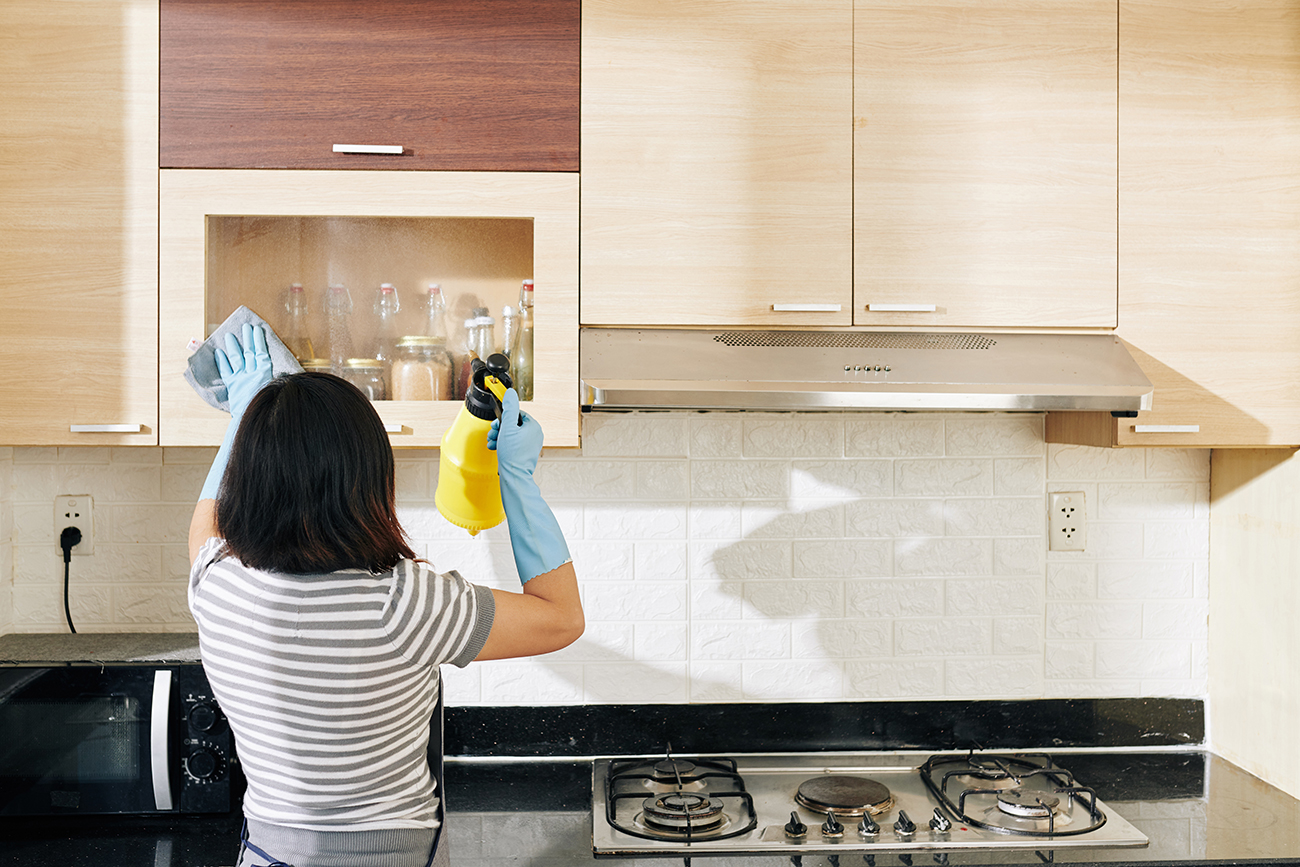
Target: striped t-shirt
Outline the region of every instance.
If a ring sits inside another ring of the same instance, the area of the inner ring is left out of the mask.
[[[214,537],[205,543],[191,568],[189,604],[198,626],[202,662],[214,693],[229,720],[248,785],[243,812],[251,819],[308,830],[358,830],[437,827],[437,803],[427,757],[431,715],[436,701],[439,663],[465,666],[480,652],[491,627],[494,611],[491,590],[468,583],[455,571],[439,575],[420,562],[404,561],[389,573],[375,575],[360,569],[315,575],[278,574],[249,568],[223,552],[223,541]]]

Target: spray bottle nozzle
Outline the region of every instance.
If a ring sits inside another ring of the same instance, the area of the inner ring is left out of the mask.
[[[485,361],[477,358],[471,359],[471,384],[466,395],[466,407],[475,416],[482,419],[500,419],[505,392],[513,384],[509,374],[509,358],[502,354],[494,353]],[[522,424],[522,416],[518,423]]]

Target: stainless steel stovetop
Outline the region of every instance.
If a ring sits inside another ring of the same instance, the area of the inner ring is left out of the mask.
[[[746,854],[857,854],[1000,849],[1054,850],[1069,847],[1143,847],[1148,838],[1096,798],[1094,793],[1068,771],[1068,757],[1059,762],[1041,753],[975,752],[933,755],[918,753],[741,755],[733,757],[673,756],[599,760],[593,766],[593,854],[597,857]]]

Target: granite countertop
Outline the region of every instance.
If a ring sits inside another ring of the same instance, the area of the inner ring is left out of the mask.
[[[1070,865],[1227,865],[1300,864],[1300,802],[1216,756],[1195,750],[1182,752],[1095,751],[1072,754],[1068,761],[1079,778],[1091,782],[1104,802],[1148,835],[1152,843],[1145,849],[1082,849],[1048,852],[950,854],[947,864],[1043,864],[1047,858]],[[547,760],[451,759],[446,766],[448,833],[455,867],[504,867],[525,864],[535,867],[568,867],[583,863],[655,867],[682,867],[683,858],[593,859],[591,852],[591,763],[576,759]],[[212,817],[16,820],[0,821],[0,865],[95,867],[108,864],[149,867],[224,867],[235,862],[239,816]],[[791,863],[787,856],[726,856],[695,860],[713,867],[785,867]],[[893,854],[875,857],[878,867],[946,863],[920,851],[907,860]],[[804,856],[803,867],[830,867],[829,857]],[[839,857],[841,865],[871,863],[857,855]]]
[[[0,666],[164,664],[197,664],[199,660],[199,642],[197,633],[52,633],[0,635]]]

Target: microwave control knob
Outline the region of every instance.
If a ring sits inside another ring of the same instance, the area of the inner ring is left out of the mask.
[[[907,815],[905,811],[900,810],[896,821],[893,826],[896,833],[899,837],[909,837],[915,833],[916,827],[914,823]]]
[[[832,811],[827,811],[826,816],[826,821],[821,828],[821,833],[823,837],[830,838],[838,838],[843,836],[844,832],[844,827],[837,819]]]
[[[792,811],[789,822],[784,827],[784,832],[787,837],[794,838],[802,838],[806,836],[807,832],[807,826],[801,822],[796,812]]]
[[[210,749],[203,747],[195,747],[186,758],[185,765],[186,769],[190,776],[199,781],[206,781],[215,779],[219,773],[220,764],[218,755]]]
[[[939,833],[947,833],[951,828],[951,822],[936,806],[933,816],[930,820],[929,825],[932,831]]]
[[[191,709],[188,715],[189,724],[194,731],[205,732],[211,732],[216,726],[219,719],[219,714],[216,706],[209,702],[199,702]]]

